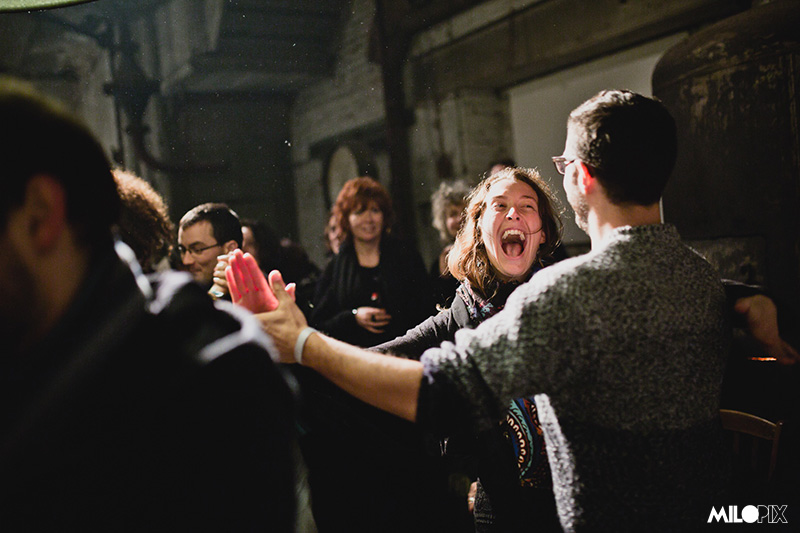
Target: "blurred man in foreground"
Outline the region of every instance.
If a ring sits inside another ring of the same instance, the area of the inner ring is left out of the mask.
[[[145,279],[129,247],[113,241],[112,230],[119,213],[119,196],[104,152],[86,128],[62,109],[22,82],[0,77],[0,153],[4,169],[0,177],[4,192],[0,200],[0,328],[4,345],[0,366],[0,523],[4,530],[49,531],[146,531],[253,530],[292,531],[294,512],[292,453],[292,394],[269,355],[269,342],[252,319],[226,304],[215,305],[187,274],[171,272]]]

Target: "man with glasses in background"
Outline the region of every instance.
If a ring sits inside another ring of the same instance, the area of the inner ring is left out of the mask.
[[[225,255],[242,246],[243,237],[240,220],[236,213],[223,203],[205,203],[192,208],[180,219],[178,235],[178,250],[182,264],[198,283],[206,289],[215,299],[227,295],[227,286],[215,284],[215,268],[221,259],[224,263],[222,272],[227,265]]]

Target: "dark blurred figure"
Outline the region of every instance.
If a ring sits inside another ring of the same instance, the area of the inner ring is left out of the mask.
[[[242,219],[243,241],[241,251],[249,253],[255,257],[261,270],[266,274],[273,270],[279,270],[287,282],[292,282],[296,284],[296,300],[300,308],[307,316],[310,312],[310,305],[313,297],[320,271],[318,267],[311,261],[306,252],[300,245],[287,238],[278,238],[272,229],[263,222],[252,219]]]
[[[517,166],[515,160],[511,158],[500,158],[490,162],[484,175],[486,177],[490,176],[495,173],[505,168]]]
[[[122,204],[119,223],[117,227],[120,237],[134,252],[139,263],[146,274],[169,268],[168,260],[175,240],[175,227],[169,217],[168,209],[163,199],[148,182],[129,171],[117,168],[113,172]]]
[[[467,198],[472,188],[465,180],[443,181],[431,197],[432,211],[432,223],[439,233],[440,240],[443,246],[438,257],[431,264],[429,272],[434,289],[437,307],[442,308],[447,308],[452,300],[459,283],[451,274],[447,265],[447,256],[463,223]]]
[[[251,317],[223,304],[215,305],[187,274],[170,272],[143,277],[129,247],[112,239],[112,226],[119,220],[120,200],[107,158],[89,130],[58,105],[38,95],[30,85],[0,77],[0,153],[4,166],[0,204],[0,329],[4,343],[0,376],[0,522],[4,531],[293,531],[294,513],[292,393],[267,352],[268,341]]]

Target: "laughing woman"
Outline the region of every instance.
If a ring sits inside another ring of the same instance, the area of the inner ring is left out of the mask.
[[[426,349],[454,339],[456,331],[462,328],[473,328],[502,309],[511,292],[541,268],[541,262],[551,254],[560,240],[561,224],[547,187],[534,169],[506,168],[483,180],[468,198],[465,221],[449,255],[448,266],[454,277],[462,281],[450,308],[427,320],[403,336],[378,346],[375,350],[418,359]],[[473,437],[455,436],[447,440],[449,448],[466,448],[473,457],[479,480],[474,501],[475,531],[560,531],[556,514],[548,462],[533,398],[520,398],[511,402],[505,418],[493,430]]]

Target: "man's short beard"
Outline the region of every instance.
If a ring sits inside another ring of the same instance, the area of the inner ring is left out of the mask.
[[[579,195],[574,205],[571,205],[575,213],[575,220],[578,227],[586,233],[588,234],[589,229],[588,222],[589,207],[582,195]]]
[[[570,206],[573,210],[575,214],[575,221],[578,227],[583,231],[588,234],[588,221],[589,207],[586,201],[585,196],[581,194],[577,185],[577,173],[573,178],[571,189],[572,189],[572,194],[567,190],[567,199]]]
[[[3,259],[0,269],[4,278],[0,283],[0,333],[6,348],[13,354],[29,346],[38,330],[38,322],[44,320],[44,312],[41,308],[41,301],[40,289],[37,285],[30,270],[22,260],[12,244],[3,238],[3,248],[8,255]]]

